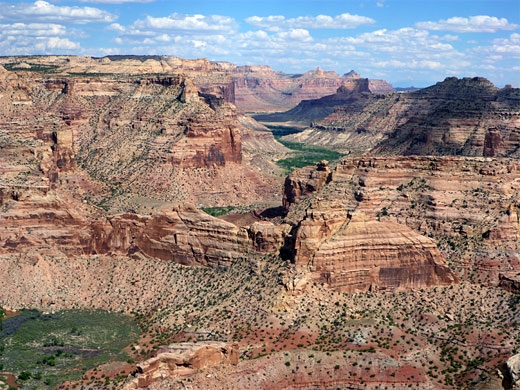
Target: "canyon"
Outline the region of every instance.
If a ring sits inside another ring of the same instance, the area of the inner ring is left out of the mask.
[[[42,310],[101,309],[133,315],[144,333],[130,350],[124,378],[108,375],[121,388],[318,388],[377,388],[382,384],[401,389],[460,388],[488,380],[516,348],[518,311],[519,233],[518,88],[497,89],[485,79],[448,79],[424,90],[398,93],[385,81],[364,79],[352,72],[342,76],[319,69],[300,75],[284,75],[265,67],[158,56],[87,58],[89,57],[2,57],[0,64],[0,305],[12,311],[31,307]],[[292,154],[284,140],[330,147],[349,153],[337,161],[321,161],[286,174],[276,162]],[[309,129],[277,139],[260,121],[290,125],[312,122]],[[102,388],[86,374],[66,387]],[[233,206],[221,218],[209,214]],[[253,118],[246,112],[263,112]]]

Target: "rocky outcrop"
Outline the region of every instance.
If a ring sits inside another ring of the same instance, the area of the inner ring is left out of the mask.
[[[287,212],[290,206],[290,205],[297,202],[303,197],[320,189],[328,180],[330,171],[327,161],[323,160],[314,167],[304,167],[294,171],[286,177],[284,186],[283,201],[283,207]]]
[[[103,58],[55,56],[31,58],[31,64],[20,65],[26,59],[17,57],[6,57],[0,60],[0,65],[5,65],[11,70],[34,70],[39,67],[46,68],[55,72],[76,75],[99,75],[103,74],[148,76],[152,74],[159,76],[174,74],[184,74],[190,77],[201,92],[211,94],[234,104],[243,112],[261,112],[284,111],[292,108],[303,100],[317,99],[334,93],[343,83],[360,77],[353,70],[342,77],[335,72],[322,70],[319,67],[304,74],[287,74],[277,72],[266,66],[238,66],[231,63],[210,61],[206,59],[185,59],[169,56],[108,56]],[[383,92],[390,88],[388,84],[380,80],[370,80],[371,92]]]
[[[310,259],[312,272],[317,275],[319,280],[340,291],[352,292],[357,291],[369,291],[420,288],[432,286],[449,285],[459,281],[447,266],[445,260],[433,240],[417,233],[403,225],[390,222],[380,222],[369,218],[362,214],[353,216],[345,227],[340,229],[327,240],[322,241]]]
[[[123,389],[128,390],[143,388],[147,388],[154,383],[167,379],[180,378],[190,376],[205,368],[238,364],[238,345],[219,342],[199,342],[195,343],[187,343],[173,344],[159,349],[155,357],[138,364],[137,369],[136,378],[130,381],[124,385]]]
[[[245,112],[262,112],[283,111],[294,107],[303,100],[315,99],[334,93],[345,80],[336,73],[325,71],[319,68],[301,75],[287,75],[278,73],[266,66],[249,66],[245,67],[238,67],[233,73],[233,78],[235,85],[235,104]]]
[[[188,265],[202,265],[206,266],[229,265],[232,261],[244,257],[252,246],[249,244],[247,231],[239,228],[232,224],[206,214],[198,210],[193,205],[181,205],[174,208],[172,212],[165,212],[148,216],[132,214],[127,214],[110,217],[104,222],[98,222],[93,224],[92,245],[92,253],[109,253],[131,255],[135,253],[140,253],[150,257],[173,261],[179,264]]]
[[[306,211],[306,215],[297,228],[294,249],[294,261],[297,267],[302,267],[311,271],[311,278],[340,291],[346,292],[417,288],[439,285],[448,285],[459,281],[446,265],[445,260],[433,240],[416,233],[406,226],[389,222],[380,222],[363,214],[350,215],[342,202],[315,199]]]
[[[519,231],[517,195],[519,191],[520,167],[517,161],[492,158],[434,157],[350,157],[342,160],[330,173],[328,182],[317,191],[309,194],[305,201],[299,200],[291,201],[287,196],[285,206],[289,210],[286,219],[295,226],[313,211],[307,208],[315,202],[338,202],[351,213],[364,213],[372,220],[377,220],[405,225],[421,235],[432,237],[440,243],[442,252],[448,255],[458,271],[462,273],[471,272],[496,285],[499,273],[513,272],[520,269],[518,238]],[[284,193],[297,192],[300,184],[288,181],[287,185],[295,188],[285,188]]]
[[[144,207],[138,198],[151,198],[162,201],[192,201],[207,205],[247,204],[278,199],[282,180],[273,170],[264,174],[252,161],[249,151],[253,142],[256,150],[269,149],[282,154],[286,149],[274,140],[271,133],[245,114],[239,114],[234,106],[223,98],[204,93],[191,77],[177,74],[140,76],[103,74],[85,75],[39,74],[35,72],[22,73],[5,71],[0,78],[2,93],[0,97],[0,137],[3,145],[2,156],[16,156],[8,163],[13,169],[27,171],[27,167],[38,164],[36,175],[44,174],[50,181],[51,188],[55,188],[61,174],[87,172],[91,178],[90,182],[106,189],[105,199],[111,198],[109,205],[115,213],[137,209],[144,211]],[[246,135],[248,152],[242,151],[242,134]],[[102,202],[95,193],[96,203]]]
[[[520,280],[519,278],[512,275],[499,274],[499,287],[500,287],[509,292],[515,294],[520,294]]]
[[[513,385],[517,384],[520,380],[520,354],[516,354],[508,359],[505,364],[506,368],[506,375],[509,377],[505,379],[512,385]]]
[[[294,263],[299,266],[307,266],[312,260],[315,253],[323,242],[327,240],[340,230],[347,221],[348,216],[347,211],[341,203],[332,201],[328,202],[318,200],[306,210],[306,215],[303,220],[299,223],[296,234],[294,249]]]

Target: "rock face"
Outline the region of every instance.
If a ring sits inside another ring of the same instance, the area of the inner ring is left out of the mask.
[[[287,212],[290,206],[290,205],[297,202],[301,198],[320,189],[326,182],[328,180],[330,171],[327,160],[319,162],[316,167],[304,167],[294,171],[286,178],[284,186],[283,203],[283,207]]]
[[[446,265],[444,259],[433,240],[416,233],[406,226],[390,222],[380,222],[363,214],[349,215],[344,206],[339,202],[316,200],[306,211],[306,215],[297,228],[294,253],[294,260],[297,266],[309,269],[312,273],[314,279],[340,291],[346,292],[417,288],[438,285],[448,285],[459,281]]]
[[[520,280],[517,276],[516,279],[514,276],[510,275],[499,274],[499,286],[501,287],[505,290],[511,293],[516,294],[520,294]]]
[[[103,58],[54,56],[31,58],[31,65],[25,63],[21,68],[24,58],[6,57],[0,60],[0,65],[5,65],[11,70],[33,70],[33,64],[43,66],[60,73],[97,75],[106,74],[122,75],[179,74],[188,75],[201,92],[214,95],[234,104],[243,112],[261,112],[284,111],[294,107],[303,100],[317,99],[334,93],[345,82],[359,78],[358,74],[352,71],[341,77],[337,73],[317,68],[304,74],[287,74],[277,72],[266,66],[239,66],[226,62],[216,62],[205,59],[185,59],[169,56],[108,56]],[[371,79],[370,86],[372,92],[385,92],[391,88],[385,81]]]
[[[517,161],[491,158],[437,157],[350,157],[342,160],[331,172],[326,184],[313,193],[309,192],[306,198],[286,197],[285,207],[289,209],[286,220],[295,226],[299,224],[304,234],[309,224],[313,230],[305,235],[318,240],[305,245],[311,248],[303,258],[309,263],[317,241],[321,243],[323,232],[330,232],[326,237],[334,235],[331,223],[323,218],[332,218],[337,212],[334,206],[328,213],[326,204],[339,204],[343,209],[341,218],[347,220],[347,214],[364,213],[371,220],[377,220],[405,225],[422,235],[432,237],[439,242],[441,251],[449,255],[451,262],[460,273],[472,272],[495,285],[498,281],[498,274],[520,270],[518,238],[519,228],[517,195],[519,190],[520,167]],[[284,193],[297,193],[299,188],[307,186],[302,177],[302,182],[286,181],[287,185],[295,188],[285,188]],[[319,205],[318,209],[312,207],[315,202]]]
[[[520,354],[516,354],[508,359],[506,362],[506,368],[508,375],[509,373],[511,384],[513,385],[520,381]]]
[[[187,343],[173,344],[159,349],[156,356],[139,364],[137,370],[136,378],[125,385],[123,389],[127,390],[143,388],[147,388],[154,383],[166,379],[187,377],[196,373],[202,369],[209,367],[232,365],[238,364],[238,344],[233,345],[217,342],[199,342],[197,343]]]
[[[149,216],[144,216],[133,214],[126,214],[109,217],[105,223],[98,222],[93,224],[92,244],[94,253],[116,253],[131,255],[137,252],[148,256],[172,261],[185,265],[202,265],[206,266],[229,265],[232,261],[243,257],[251,247],[246,230],[238,228],[232,224],[206,214],[189,205],[182,205],[174,208],[173,212],[166,212]]]
[[[293,124],[299,124],[304,126],[308,126],[313,122],[321,120],[334,112],[335,107],[353,104],[366,95],[390,93],[394,91],[391,85],[381,80],[371,80],[364,78],[353,78],[343,82],[334,93],[318,99],[303,100],[295,107],[285,112],[254,116],[257,120],[269,122],[289,122]]]
[[[518,156],[517,146],[519,141],[517,130],[520,124],[520,90],[516,88],[497,89],[488,80],[481,78],[471,78],[458,79],[452,77],[423,90],[385,95],[364,95],[355,101],[335,108],[333,113],[303,133],[288,136],[287,140],[317,144],[355,152],[370,151],[371,154],[420,155],[512,156]]]
[[[319,275],[319,279],[335,289],[348,292],[419,288],[440,285],[448,285],[458,282],[457,278],[446,265],[445,260],[433,240],[420,235],[403,225],[390,222],[380,222],[369,218],[362,214],[353,216],[345,227],[340,229],[327,240],[323,240],[311,258],[311,267],[314,272]]]

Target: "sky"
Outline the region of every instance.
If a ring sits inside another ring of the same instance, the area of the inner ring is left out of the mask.
[[[96,56],[137,54],[142,55],[170,55],[186,58],[206,58],[216,61],[227,61],[240,65],[267,65],[276,70],[288,73],[302,73],[317,67],[343,74],[353,69],[364,77],[387,80],[395,86],[428,86],[449,76],[464,77],[484,76],[500,87],[509,84],[520,87],[520,0],[261,0],[76,0],[0,1],[0,55],[29,55],[62,54]]]

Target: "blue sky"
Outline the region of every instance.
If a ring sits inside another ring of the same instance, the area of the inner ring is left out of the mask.
[[[353,69],[365,77],[385,79],[396,86],[426,86],[450,76],[485,76],[498,86],[506,84],[520,85],[520,0],[341,0],[284,0],[241,1],[237,0],[185,0],[181,1],[153,0],[67,0],[0,1],[0,55],[51,54],[67,54],[100,56],[116,54],[156,54],[234,62],[238,64],[262,64],[289,73],[299,73],[318,67],[343,74]]]

